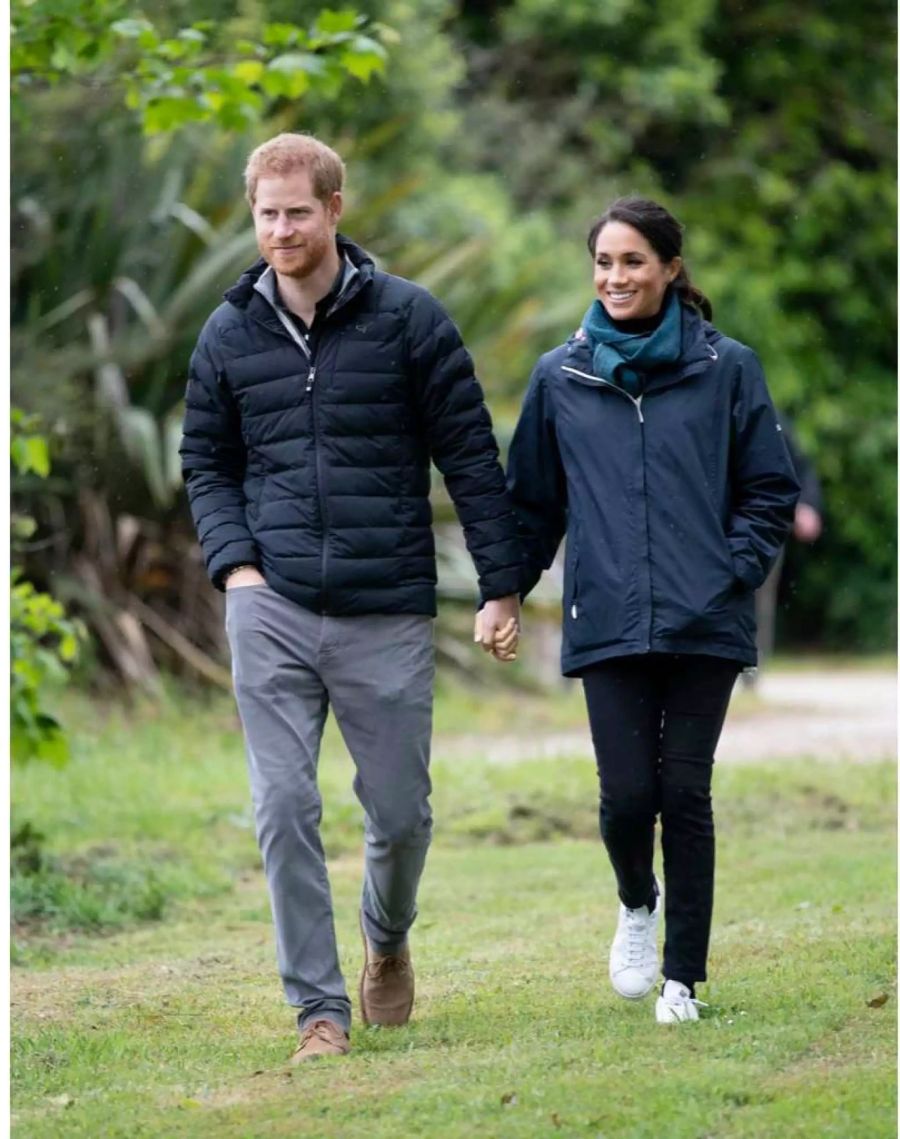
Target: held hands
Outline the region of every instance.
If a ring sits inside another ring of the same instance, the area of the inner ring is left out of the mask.
[[[482,610],[475,615],[474,641],[481,644],[484,651],[492,654],[496,660],[506,663],[516,659],[519,634],[519,603],[516,595],[511,595],[486,602]]]

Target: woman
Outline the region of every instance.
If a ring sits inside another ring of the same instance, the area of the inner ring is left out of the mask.
[[[644,998],[658,980],[657,927],[664,896],[653,871],[654,821],[660,815],[666,934],[656,1018],[661,1024],[697,1020],[696,983],[704,981],[713,901],[714,835],[710,790],[714,753],[734,682],[741,668],[755,664],[754,590],[763,582],[790,528],[799,489],[755,353],[712,327],[710,303],[690,282],[681,257],[682,227],[661,205],[633,196],[613,202],[589,231],[596,297],[576,334],[540,359],[531,378],[510,452],[509,483],[527,552],[523,597],[549,566],[566,534],[562,671],[583,681],[600,782],[600,829],[618,884],[619,919],[608,962],[612,986],[625,999]]]

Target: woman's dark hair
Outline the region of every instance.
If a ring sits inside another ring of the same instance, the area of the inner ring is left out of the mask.
[[[663,207],[654,201],[636,196],[627,196],[615,200],[592,225],[586,242],[592,258],[595,254],[597,238],[604,227],[611,222],[620,222],[631,226],[644,237],[665,264],[681,256],[684,227]],[[684,264],[672,283],[682,300],[698,309],[707,320],[712,320],[712,305],[704,294],[691,283]]]

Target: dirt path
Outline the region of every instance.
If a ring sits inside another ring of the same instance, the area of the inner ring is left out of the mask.
[[[848,760],[860,762],[897,757],[897,678],[894,672],[861,670],[817,672],[772,672],[759,678],[754,706],[742,711],[740,699],[725,726],[716,756],[719,762],[753,762],[805,756],[828,760]],[[476,751],[495,763],[513,763],[523,759],[591,752],[590,736],[586,729],[533,736],[459,737],[435,741],[434,758],[443,759]]]

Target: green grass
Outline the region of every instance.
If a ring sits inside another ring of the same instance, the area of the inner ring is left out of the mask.
[[[892,765],[791,763],[723,768],[717,772],[718,888],[705,1021],[697,1025],[659,1028],[650,1003],[615,999],[605,977],[606,950],[616,915],[611,873],[595,834],[596,781],[589,756],[496,766],[474,754],[435,765],[436,835],[423,885],[413,941],[419,992],[414,1024],[396,1032],[354,1028],[352,1056],[291,1071],[292,1017],[280,994],[265,890],[250,822],[238,724],[227,701],[104,709],[70,696],[64,709],[75,733],[75,757],[68,770],[17,772],[13,787],[14,818],[28,818],[48,836],[48,856],[60,872],[103,864],[152,874],[164,897],[162,918],[91,936],[65,914],[27,920],[15,931],[17,961],[12,973],[12,1088],[15,1135],[39,1137],[357,1137],[456,1136],[711,1139],[895,1136],[895,773]],[[361,876],[359,817],[349,786],[351,766],[333,732],[326,741],[321,767],[340,950],[351,989],[361,959],[355,915]],[[486,724],[475,703],[455,692],[439,702],[437,721],[469,733],[539,729],[529,702]]]

